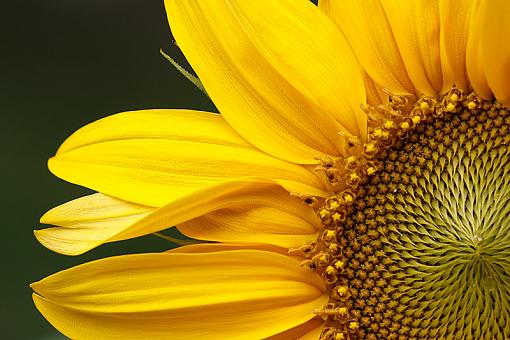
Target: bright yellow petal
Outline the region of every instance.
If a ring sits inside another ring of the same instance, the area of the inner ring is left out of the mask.
[[[268,338],[265,340],[293,340],[297,339],[302,340],[315,340],[319,339],[324,323],[322,319],[318,317],[312,319],[307,322],[286,331]]]
[[[260,177],[276,181],[290,191],[300,193],[319,193],[323,185],[315,175],[303,167],[274,158],[257,150],[228,128],[221,116],[210,113],[180,110],[158,110],[133,112],[115,115],[96,122],[78,131],[65,142],[55,157],[49,160],[49,168],[56,175],[66,180],[121,199],[149,206],[160,206],[201,189],[218,184],[250,177]]]
[[[482,21],[480,50],[481,56],[481,60],[487,82],[496,99],[510,108],[510,1],[506,0],[484,0],[481,4],[479,17]]]
[[[272,1],[268,0],[234,1],[217,0],[201,1],[165,0],[171,28],[179,46],[198,75],[219,110],[232,127],[251,143],[267,153],[292,162],[307,164],[315,163],[313,157],[325,154],[336,155],[343,151],[343,144],[338,132],[344,127],[357,136],[367,128],[357,126],[364,116],[358,107],[364,100],[363,83],[354,57],[342,35],[312,4],[305,0]]]
[[[283,255],[265,251],[241,250],[200,254],[187,254],[171,253],[130,255],[103,259],[75,267],[55,274],[32,285],[36,305],[42,314],[63,334],[74,339],[108,338],[153,339],[171,338],[178,339],[258,339],[277,334],[306,322],[314,317],[313,310],[322,307],[327,300],[322,279],[312,271],[300,267],[298,261]]]
[[[323,329],[324,325],[322,324],[310,330],[309,332],[298,338],[298,340],[314,340],[319,339]]]
[[[477,95],[485,99],[489,99],[492,97],[492,93],[487,82],[486,76],[484,72],[484,66],[482,56],[482,39],[483,20],[484,14],[479,5],[480,1],[476,1],[475,7],[475,13],[471,17],[467,44],[466,49],[466,64],[467,72],[470,83]]]
[[[362,121],[365,115],[360,109],[360,104],[364,103],[364,89],[357,60],[347,41],[330,21],[307,0],[283,0],[277,1],[243,0],[237,2],[232,8],[247,36],[270,63],[296,88],[317,104],[317,109],[331,114],[349,131],[354,134],[366,136],[366,121]]]
[[[274,186],[263,190],[250,192],[243,196],[237,195],[236,201],[227,207],[178,225],[179,231],[188,236],[195,239],[224,242],[243,242],[266,243],[289,248],[294,247],[316,240],[321,226],[320,221],[311,208],[307,207],[302,201],[289,195],[284,189]]]
[[[200,243],[182,246],[181,247],[173,248],[165,252],[172,253],[206,253],[226,251],[237,250],[253,250],[268,251],[288,256],[289,251],[288,249],[272,245],[265,244],[247,243]],[[294,258],[302,259],[302,257],[290,256]]]
[[[100,119],[81,128],[64,141],[59,149],[57,155],[85,146],[110,141],[146,139],[162,139],[178,141],[190,141],[208,144],[215,144],[240,148],[250,148],[250,144],[241,137],[227,124],[222,116],[214,113],[190,110],[172,109],[154,109],[125,112],[113,115]]]
[[[205,215],[196,219],[182,224],[178,226],[179,231],[185,235],[200,240],[207,240],[223,242],[245,242],[250,241],[260,243],[268,243],[280,245],[284,247],[296,247],[309,242],[316,240],[318,235],[318,230],[313,228],[308,222],[295,215],[283,212],[273,207],[261,206],[257,207],[252,207],[245,211],[236,209],[225,209]]]
[[[394,94],[407,94],[414,93],[414,88],[408,76],[389,23],[383,8],[378,0],[353,1],[333,0],[319,0],[319,6],[337,25],[345,35],[356,54],[359,61],[365,70],[378,85]]]
[[[34,231],[36,237],[41,244],[56,252],[67,255],[79,255],[103,243],[117,239],[123,231],[130,228],[156,209],[124,201],[98,193],[70,201],[54,208],[41,217],[41,223],[59,226]]]
[[[475,1],[471,0],[439,0],[440,26],[440,44],[441,62],[443,77],[443,92],[449,91],[454,85],[463,90],[468,90],[468,83],[466,67],[466,49],[470,26],[470,21],[475,8]]]
[[[259,182],[227,182],[194,193],[176,200],[158,209],[134,204],[99,194],[91,195],[74,200],[52,209],[41,218],[42,223],[60,226],[35,231],[36,237],[43,245],[52,250],[67,255],[79,255],[104,243],[128,239],[145,235],[181,224],[180,229],[190,237],[211,241],[230,240],[238,242],[256,242],[287,247],[296,247],[310,240],[316,239],[317,231],[321,226],[311,208],[275,184]],[[266,224],[257,224],[264,220]]]
[[[363,76],[366,90],[367,98],[367,102],[369,105],[376,106],[382,103],[382,100],[377,86],[374,82],[372,78],[365,72],[363,72]]]
[[[416,90],[420,94],[434,95],[442,91],[442,77],[440,53],[440,31],[439,6],[437,1],[425,0],[406,1],[396,0],[380,0],[384,8],[405,66],[408,74]]]

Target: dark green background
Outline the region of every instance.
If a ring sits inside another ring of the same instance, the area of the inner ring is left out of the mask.
[[[39,227],[38,218],[50,208],[90,191],[64,182],[51,175],[46,166],[46,159],[53,155],[60,143],[77,128],[104,116],[121,111],[146,108],[175,108],[214,109],[209,101],[160,56],[158,51],[161,47],[180,60],[179,52],[172,44],[162,0],[0,0],[1,26],[0,102],[1,106],[2,190],[1,196],[2,218],[0,322],[0,339],[60,339],[57,333],[39,314],[32,303],[29,283],[69,266],[110,255],[146,251],[159,251],[172,247],[169,243],[153,236],[103,246],[80,257],[67,257],[53,253],[38,244],[31,231]]]

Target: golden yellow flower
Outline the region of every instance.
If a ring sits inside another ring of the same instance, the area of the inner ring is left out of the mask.
[[[35,306],[60,331],[70,338],[205,339],[510,339],[510,3],[506,0],[379,0],[321,0],[318,7],[305,0],[165,0],[173,36],[222,115],[188,110],[147,110],[117,114],[84,127],[68,138],[48,164],[55,175],[98,192],[51,209],[41,221],[56,226],[35,232],[43,245],[62,254],[78,255],[104,243],[137,237],[174,226],[191,238],[215,242],[186,246],[164,253],[120,256],[99,260],[57,273],[33,284]]]

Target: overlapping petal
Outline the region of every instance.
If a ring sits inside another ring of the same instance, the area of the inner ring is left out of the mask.
[[[484,74],[488,85],[497,100],[505,105],[510,106],[510,2],[506,0],[481,1],[479,12],[476,18],[480,21],[480,41],[479,46],[480,60],[483,66]]]
[[[314,317],[313,310],[321,307],[327,300],[322,279],[312,271],[300,267],[298,261],[286,256],[266,251],[252,250],[236,250],[210,253],[173,253],[130,255],[103,259],[62,271],[33,284],[35,304],[43,315],[63,334],[73,339],[108,338],[152,339],[169,338],[185,339],[190,338],[215,339],[219,338],[240,339],[268,337],[286,331],[306,322]]]
[[[482,57],[482,47],[483,13],[480,9],[480,1],[475,1],[474,7],[476,6],[475,12],[470,21],[470,27],[468,35],[468,39],[466,49],[466,64],[467,72],[470,83],[475,92],[481,97],[485,99],[489,99],[492,97],[492,93],[487,82],[486,76],[484,72],[484,67]]]
[[[266,340],[293,340],[297,339],[302,340],[315,340],[319,339],[321,334],[324,322],[320,317],[315,317],[317,318],[312,319],[307,322],[286,331],[270,337]]]
[[[67,255],[79,255],[103,243],[115,240],[122,239],[122,232],[130,228],[145,217],[154,212],[156,208],[136,204],[121,200],[98,193],[79,198],[53,208],[41,217],[41,223],[57,226],[34,231],[36,237],[42,245],[56,252]]]
[[[463,90],[469,90],[469,84],[466,67],[466,50],[472,16],[476,7],[476,1],[472,0],[439,0],[440,26],[440,43],[441,65],[443,76],[443,92],[449,91],[454,86]]]
[[[223,242],[244,242],[267,243],[289,248],[296,247],[315,240],[322,226],[320,221],[312,209],[303,204],[299,199],[290,196],[281,188],[275,186],[263,188],[257,192],[248,192],[244,195],[236,195],[236,201],[226,207],[181,224],[177,227],[183,234],[196,239]]]
[[[415,90],[407,72],[392,31],[383,7],[378,0],[357,1],[353,0],[344,1],[340,0],[319,0],[319,6],[336,24],[345,35],[356,54],[360,64],[375,82],[381,87],[394,94],[413,94]]]
[[[52,209],[41,218],[41,222],[58,226],[35,231],[35,235],[42,244],[52,250],[67,255],[78,255],[104,243],[132,238],[152,233],[177,225],[182,232],[188,236],[202,240],[219,241],[254,242],[290,247],[296,247],[304,243],[315,239],[321,225],[313,211],[302,202],[274,183],[253,181],[251,182],[228,182],[199,191],[158,208],[148,207],[127,202],[98,193],[77,199]]]
[[[118,114],[102,119],[79,130],[66,141],[59,150],[56,156],[49,160],[49,168],[56,175],[66,180],[124,200],[148,206],[161,206],[191,194],[199,190],[223,183],[253,177],[260,177],[275,181],[292,192],[324,195],[322,183],[312,172],[301,166],[289,163],[272,157],[259,151],[245,141],[228,126],[221,116],[210,113],[181,110],[148,110]]]
[[[390,0],[380,1],[384,8],[398,47],[408,74],[415,88],[419,94],[435,95],[442,90],[442,77],[440,53],[440,29],[439,6],[437,1],[423,0],[410,1]]]
[[[364,71],[363,74],[364,81],[366,90],[367,102],[370,106],[371,105],[375,106],[381,104],[383,101],[380,94],[381,89],[375,83],[371,77]],[[384,98],[387,98],[387,95],[385,95]]]
[[[233,128],[252,144],[274,156],[296,163],[309,164],[314,163],[313,157],[326,154],[337,155],[343,151],[343,143],[337,132],[345,129],[356,135],[366,136],[366,118],[359,108],[365,97],[363,83],[356,60],[345,39],[332,23],[310,3],[305,0],[272,1],[268,0],[232,1],[221,0],[205,1],[189,1],[167,0],[165,3],[173,35],[221,113]]]
[[[228,251],[235,250],[254,250],[267,251],[287,256],[289,256],[289,249],[267,244],[247,243],[209,243],[206,242],[202,243],[197,243],[180,247],[174,248],[167,251],[169,253],[207,253]],[[301,256],[290,256],[297,259],[302,261],[303,257]]]

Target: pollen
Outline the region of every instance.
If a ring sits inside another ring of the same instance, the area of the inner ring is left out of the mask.
[[[341,214],[339,212],[335,212],[332,216],[333,221],[335,222],[339,222],[343,219]]]
[[[341,296],[343,296],[347,294],[348,290],[346,286],[341,286],[337,288],[337,293]]]
[[[352,157],[347,157],[339,169],[347,176],[347,187],[340,187],[330,199],[318,199],[316,211],[326,229],[314,244],[309,255],[316,271],[323,276],[331,298],[323,311],[317,312],[326,322],[321,339],[510,339],[510,112],[498,102],[485,100],[454,88],[441,98],[422,97],[412,106],[406,98],[391,99],[387,107],[366,108],[371,122],[368,143],[356,146]]]
[[[326,269],[326,273],[329,275],[333,275],[336,274],[336,271],[334,267],[332,266],[328,266]]]

